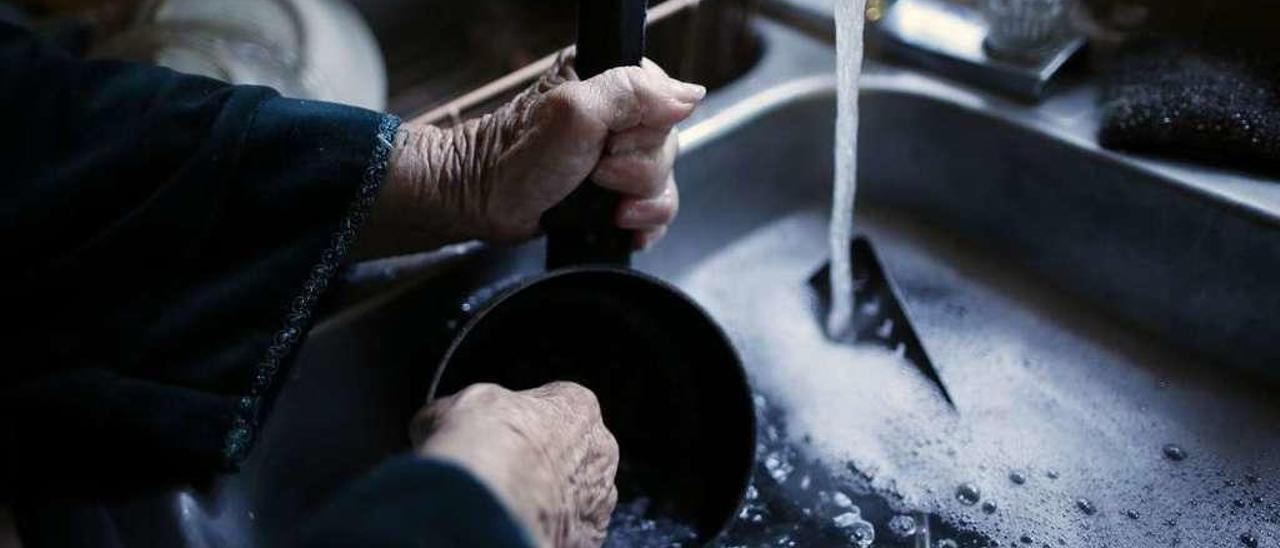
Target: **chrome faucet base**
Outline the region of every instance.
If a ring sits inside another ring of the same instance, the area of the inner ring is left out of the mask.
[[[897,0],[874,28],[874,37],[886,53],[952,78],[1028,100],[1038,100],[1044,93],[1049,84],[1067,62],[1082,49],[1086,42],[1083,36],[1069,31],[1046,46],[1025,52],[998,51],[988,46],[989,25],[982,15],[975,9],[938,0]]]

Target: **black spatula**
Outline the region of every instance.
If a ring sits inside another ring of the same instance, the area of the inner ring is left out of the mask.
[[[955,410],[955,403],[914,329],[900,292],[883,267],[870,242],[865,236],[857,236],[850,244],[855,293],[853,324],[848,336],[850,342],[876,345],[900,352],[924,375],[933,383],[950,406]],[[830,264],[828,262],[811,277],[808,283],[816,291],[823,319],[830,308]]]

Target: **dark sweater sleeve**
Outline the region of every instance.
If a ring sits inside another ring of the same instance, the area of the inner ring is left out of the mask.
[[[316,305],[345,257],[379,187],[399,121],[392,116],[337,104],[286,99],[266,87],[237,86],[145,65],[77,59],[18,28],[0,23],[0,170],[0,296],[10,321],[0,334],[4,354],[0,374],[0,499],[30,493],[88,494],[176,482],[192,482],[235,467],[245,455],[291,357],[311,323]]]
[[[450,548],[479,547],[504,548],[523,548],[532,546],[525,532],[491,493],[466,470],[444,461],[402,456],[383,463],[366,476],[352,485],[323,510],[305,527],[300,545],[309,548],[342,547],[358,546],[375,548],[410,547]]]

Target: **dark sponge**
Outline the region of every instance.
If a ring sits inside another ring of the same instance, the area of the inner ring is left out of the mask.
[[[1103,95],[1103,116],[1099,139],[1104,147],[1140,152],[1158,153],[1172,157],[1200,160],[1272,174],[1280,173],[1280,61],[1264,56],[1265,51],[1252,48],[1208,48],[1180,43],[1162,42],[1137,48],[1117,60]]]

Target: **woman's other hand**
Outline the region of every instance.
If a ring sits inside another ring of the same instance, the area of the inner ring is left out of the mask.
[[[619,456],[617,442],[605,427],[596,398],[590,390],[571,382],[554,382],[535,389],[516,392],[491,384],[476,384],[421,409],[410,428],[413,445],[419,455],[448,460],[463,466],[484,482],[513,513],[540,546],[565,547],[599,547],[603,541],[610,516],[618,495],[614,482]]]

